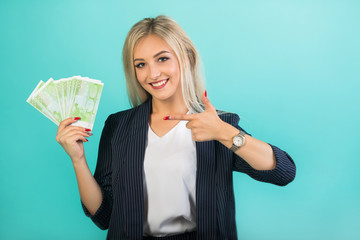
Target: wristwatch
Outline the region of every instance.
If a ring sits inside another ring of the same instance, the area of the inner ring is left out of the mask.
[[[231,151],[236,152],[239,148],[245,144],[245,134],[244,132],[240,130],[240,131],[237,135],[233,137],[233,141],[232,146],[230,149]]]

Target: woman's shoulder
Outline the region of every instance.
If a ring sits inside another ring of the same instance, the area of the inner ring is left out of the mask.
[[[117,124],[121,122],[126,122],[131,120],[143,118],[147,115],[149,114],[149,106],[148,102],[146,102],[138,106],[129,109],[118,111],[120,112],[113,113],[109,115],[106,121],[107,122],[112,122],[113,124]]]
[[[247,134],[251,136],[251,134],[246,131],[241,127],[240,127],[239,123],[240,119],[239,115],[235,113],[229,112],[218,110],[217,111],[218,115],[222,121],[226,122],[239,129],[240,130],[244,131]]]
[[[240,119],[239,115],[235,113],[230,112],[221,110],[216,110],[217,113],[221,120],[222,120],[233,125],[238,123]]]
[[[109,115],[108,118],[113,119],[120,119],[127,116],[127,115],[131,115],[131,113],[136,109],[134,108],[129,108],[131,109],[127,109],[116,112]]]

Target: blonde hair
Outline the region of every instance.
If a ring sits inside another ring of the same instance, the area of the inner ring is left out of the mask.
[[[123,63],[126,80],[128,96],[131,105],[135,107],[143,103],[149,98],[150,94],[143,89],[136,77],[135,68],[133,62],[133,58],[134,48],[139,40],[146,36],[153,34],[166,41],[173,50],[179,62],[181,74],[181,83],[184,100],[187,107],[191,112],[202,112],[204,108],[201,98],[205,90],[203,77],[201,73],[201,63],[199,55],[193,43],[179,24],[172,19],[166,16],[161,15],[154,18],[145,18],[134,25],[129,32],[126,38],[123,48]]]

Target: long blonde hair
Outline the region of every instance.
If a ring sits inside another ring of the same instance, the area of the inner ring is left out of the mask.
[[[202,112],[204,108],[201,97],[205,90],[204,82],[201,70],[201,64],[199,55],[193,43],[179,24],[172,19],[166,16],[161,15],[154,18],[145,18],[134,25],[129,32],[126,38],[123,48],[123,63],[126,80],[128,96],[131,105],[135,107],[146,101],[150,97],[149,93],[144,90],[136,78],[135,68],[133,62],[133,53],[136,43],[142,38],[151,34],[153,34],[161,38],[168,43],[175,53],[180,65],[182,90],[185,103],[188,109],[192,112]]]

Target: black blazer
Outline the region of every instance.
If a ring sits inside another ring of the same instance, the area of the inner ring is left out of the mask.
[[[103,202],[93,217],[82,203],[85,212],[100,229],[108,229],[107,239],[142,239],[143,235],[144,213],[143,166],[147,137],[149,117],[151,112],[151,97],[146,102],[137,107],[110,115],[106,121],[101,137],[97,164],[94,176],[101,188],[103,195]],[[205,142],[196,142],[197,165],[196,188],[196,204],[197,238],[206,240],[217,239],[237,239],[232,171],[242,172],[257,180],[283,186],[289,183],[294,179],[296,170],[295,164],[288,154],[275,146],[271,145],[276,157],[277,164],[274,170],[259,171],[254,169],[241,158],[217,141],[207,141]],[[230,113],[219,115],[222,120],[240,129],[238,125],[239,119],[238,115]]]

